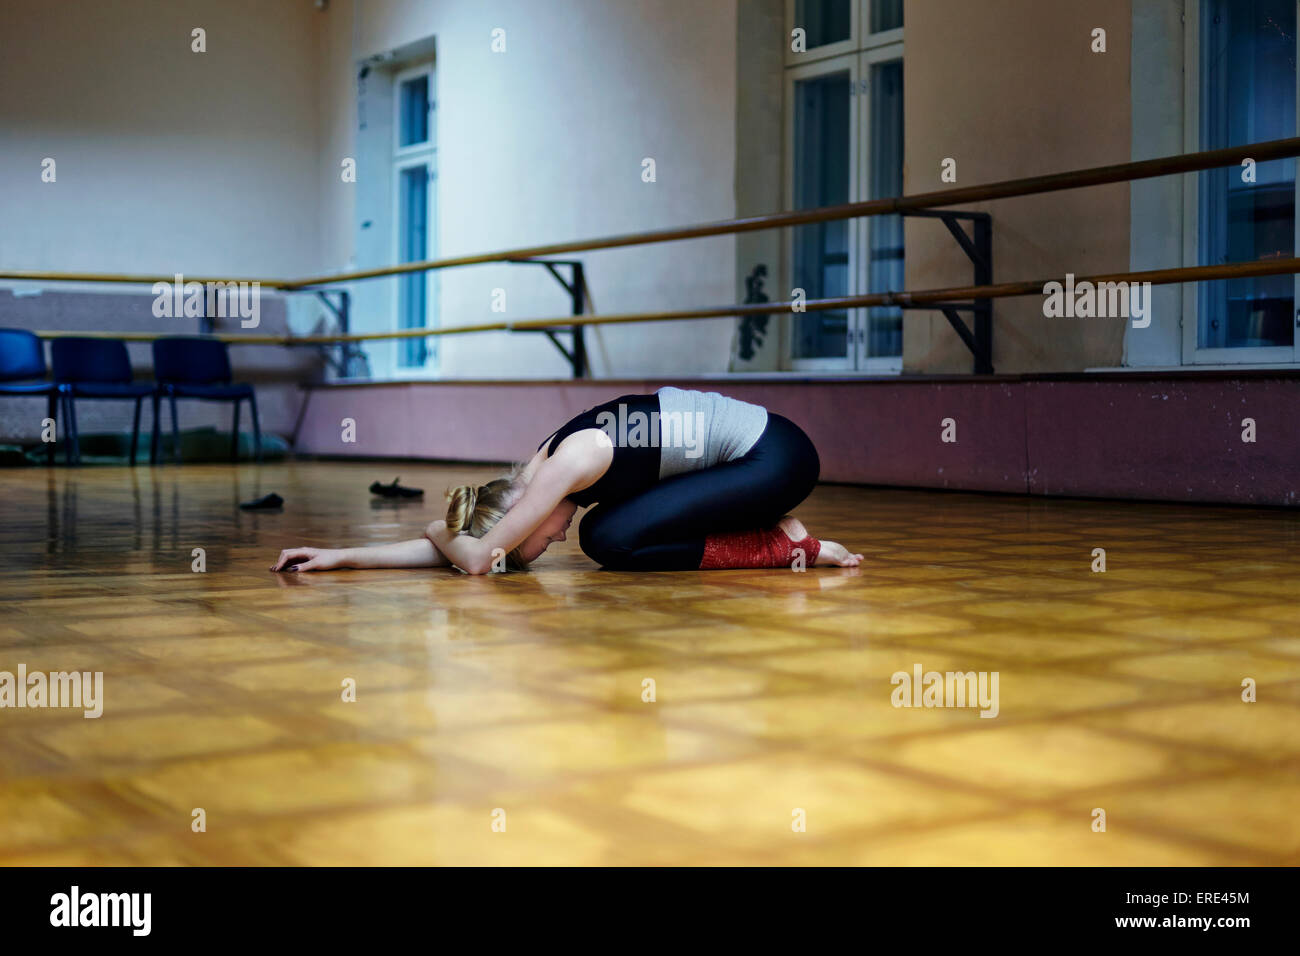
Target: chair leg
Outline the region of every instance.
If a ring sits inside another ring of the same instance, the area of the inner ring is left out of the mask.
[[[140,420],[143,396],[141,396],[136,399],[134,411],[133,426],[130,448],[130,459],[129,463],[133,468],[136,463],[136,459],[138,444]]]
[[[80,465],[79,442],[75,412],[75,401],[72,393],[68,391],[65,395],[67,442],[65,450],[65,458],[67,466]]]
[[[47,466],[54,466],[56,459],[57,440],[64,423],[58,420],[63,416],[58,413],[59,395],[58,391],[51,391],[47,397],[47,418],[55,421],[55,435],[56,441],[48,443],[47,452]]]
[[[231,447],[231,463],[237,463],[239,455],[239,427],[241,399],[237,398],[234,400]]]
[[[157,464],[160,450],[160,395],[156,390],[152,397],[152,410],[153,414],[150,450],[150,466]]]
[[[250,409],[254,433],[254,452],[255,460],[260,464],[262,460],[262,444],[258,411],[255,395],[250,395],[249,398]]]
[[[181,462],[180,441],[178,422],[178,415],[175,394],[169,395],[172,426],[173,444],[173,460],[178,466]]]

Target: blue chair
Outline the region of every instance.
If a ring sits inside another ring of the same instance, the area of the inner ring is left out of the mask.
[[[28,330],[0,328],[0,395],[35,397],[43,395],[47,397],[47,418],[56,419],[56,404],[59,398],[59,390],[55,384],[47,379],[47,371],[44,355],[43,344],[37,336]],[[53,464],[55,457],[55,443],[50,443],[47,450],[47,464]],[[70,457],[72,446],[65,444],[65,450]]]
[[[259,418],[254,389],[249,384],[232,384],[232,373],[226,344],[218,339],[177,336],[157,339],[153,343],[154,373],[159,386],[154,398],[155,423],[158,419],[160,397],[167,396],[170,403],[175,461],[180,462],[180,447],[176,399],[193,398],[211,401],[228,401],[234,403],[231,452],[231,461],[238,461],[240,403],[246,399],[249,403],[254,432],[255,457],[260,463],[262,454]],[[155,458],[158,432],[156,427],[151,461]]]
[[[135,399],[135,404],[130,456],[130,464],[135,465],[142,400],[156,393],[153,384],[135,383],[125,343],[119,340],[84,337],[66,337],[53,340],[51,350],[54,379],[62,392],[67,412],[67,432],[70,444],[69,463],[80,463],[79,444],[75,407],[75,399]]]

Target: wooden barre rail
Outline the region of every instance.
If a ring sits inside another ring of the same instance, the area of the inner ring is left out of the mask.
[[[1238,165],[1247,158],[1260,162],[1300,156],[1300,137],[1214,150],[917,194],[708,223],[692,226],[410,263],[376,269],[358,270],[305,279],[223,279],[191,277],[187,282],[257,282],[266,287],[289,290],[461,266],[514,261],[552,255],[722,235],[853,218],[891,214],[980,202]],[[0,272],[0,279],[153,284],[159,282],[174,282],[174,275],[162,276],[40,272]]]
[[[210,337],[232,344],[296,346],[427,337],[493,331],[522,331],[654,321],[673,321],[792,312],[795,303],[789,301],[726,305],[701,309],[528,319],[512,322],[500,321],[452,327],[343,335],[277,336],[265,335],[218,334]],[[973,299],[1004,298],[1041,294],[1049,282],[1062,282],[1063,276],[1049,279],[909,292],[886,292],[813,300],[802,303],[804,311],[900,305],[905,306],[950,305]],[[1083,283],[1148,283],[1155,285],[1300,273],[1300,257],[1078,277],[1074,278],[1076,287]],[[46,339],[81,336],[142,343],[166,336],[162,333],[53,332],[42,331],[35,334]]]
[[[381,269],[361,270],[287,283],[287,289],[469,265],[746,232],[860,217],[883,215],[1008,198],[1237,165],[1247,158],[1260,162],[1300,156],[1300,137],[1238,147],[1092,168],[953,189],[746,218],[576,242],[553,244],[500,252],[404,264]]]
[[[142,284],[151,285],[159,283],[174,284],[176,275],[161,276],[137,274],[95,273],[72,273],[41,271],[0,272],[0,280],[103,283],[110,284]],[[190,276],[184,275],[182,281],[200,283],[238,283],[257,284],[269,288],[288,290],[294,286],[292,280],[249,277],[242,278]]]

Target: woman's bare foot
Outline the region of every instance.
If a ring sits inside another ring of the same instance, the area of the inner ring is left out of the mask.
[[[820,538],[820,551],[813,565],[823,566],[857,567],[863,559],[863,555],[851,553],[839,543]],[[801,541],[809,535],[802,522],[792,516],[786,516],[777,524],[792,541]]]

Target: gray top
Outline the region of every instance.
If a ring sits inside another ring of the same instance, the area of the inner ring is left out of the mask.
[[[763,434],[767,424],[767,410],[761,406],[740,401],[717,393],[663,387],[657,391],[660,403],[659,439],[660,443],[660,479],[734,460],[746,454]]]

